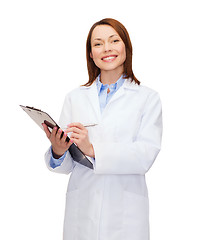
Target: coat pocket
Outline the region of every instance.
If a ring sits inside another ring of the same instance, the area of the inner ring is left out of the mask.
[[[125,238],[123,239],[128,240],[148,240],[149,238],[149,205],[148,198],[131,192],[124,191],[124,205],[123,226]]]

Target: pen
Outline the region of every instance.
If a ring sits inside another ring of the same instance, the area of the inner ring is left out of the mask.
[[[84,125],[84,127],[92,127],[97,125],[99,124],[91,124],[87,125]]]

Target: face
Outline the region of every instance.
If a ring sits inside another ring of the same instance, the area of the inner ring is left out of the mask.
[[[94,62],[97,67],[100,68],[101,72],[104,71],[117,71],[117,72],[122,74],[124,69],[123,68],[123,63],[125,62],[126,58],[126,51],[124,42],[122,40],[119,35],[111,26],[105,25],[99,25],[97,26],[96,26],[92,33],[91,42],[91,53],[90,55]]]

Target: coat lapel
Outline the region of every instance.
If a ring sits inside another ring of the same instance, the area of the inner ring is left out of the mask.
[[[87,87],[83,86],[82,89],[84,91],[84,95],[85,93],[87,100],[88,98],[89,103],[93,109],[94,112],[96,116],[98,121],[100,121],[101,116],[99,100],[98,95],[96,83],[95,81],[91,86]]]

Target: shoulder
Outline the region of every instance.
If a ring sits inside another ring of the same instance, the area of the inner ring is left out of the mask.
[[[141,95],[142,95],[145,97],[145,101],[144,110],[145,111],[149,110],[154,111],[158,110],[161,111],[162,107],[161,101],[159,93],[155,90],[149,87],[141,85],[140,87],[141,91]]]
[[[70,91],[66,94],[66,97],[69,97],[75,95],[80,94],[82,89],[86,87],[83,86],[79,86]]]
[[[144,85],[139,84],[141,85],[139,85],[133,82],[132,82],[128,79],[126,79],[125,84],[124,83],[125,88],[137,91],[139,94],[140,95],[144,95],[142,96],[146,97],[154,95],[156,96],[159,95],[157,91],[151,88]]]
[[[82,97],[85,92],[85,91],[82,90],[86,90],[91,88],[91,86],[88,87],[84,86],[80,86],[76,88],[75,88],[67,93],[65,96],[66,101],[67,100],[77,98]]]
[[[157,95],[159,95],[159,93],[155,90],[149,87],[142,85],[140,85],[140,91],[148,96]]]

